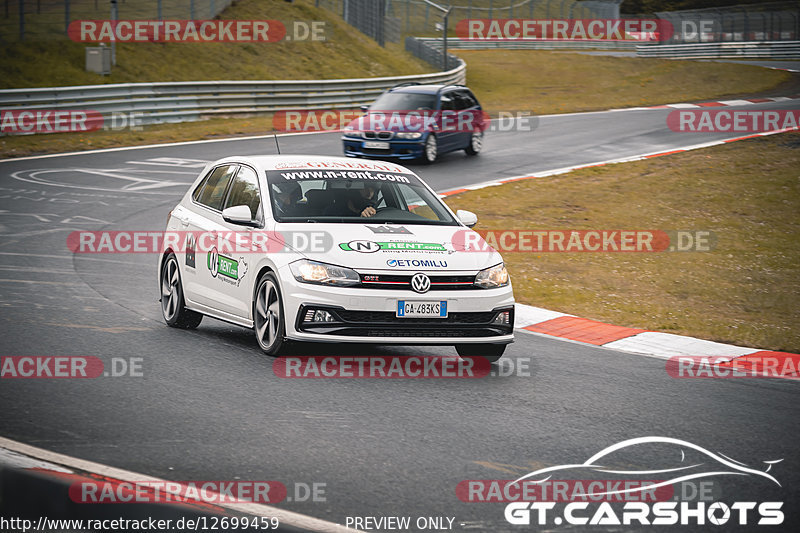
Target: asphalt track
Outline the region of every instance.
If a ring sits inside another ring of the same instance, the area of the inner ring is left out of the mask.
[[[747,476],[716,480],[724,501],[782,501],[787,521],[766,531],[795,530],[800,520],[800,469],[797,383],[780,380],[677,380],[666,374],[663,361],[519,332],[505,359],[524,375],[495,376],[474,380],[283,380],[272,374],[272,359],[260,353],[251,332],[207,318],[197,331],[172,330],[164,325],[159,311],[154,255],[73,256],[65,246],[68,232],[85,229],[162,230],[168,213],[205,162],[225,156],[274,153],[274,140],[265,138],[209,142],[0,162],[0,328],[3,355],[81,355],[142,358],[143,377],[100,378],[92,380],[1,380],[0,435],[60,453],[171,480],[279,480],[291,489],[295,483],[325,483],[325,502],[282,502],[277,506],[343,524],[347,516],[448,516],[460,531],[528,531],[537,526],[512,526],[503,519],[503,503],[464,503],[455,496],[458,482],[470,479],[512,479],[545,466],[581,463],[603,448],[623,440],[652,435],[683,439],[763,470],[762,460],[784,459],[770,470],[782,485]],[[666,129],[666,109],[542,116],[533,132],[492,132],[479,158],[450,153],[434,166],[409,165],[439,191],[504,177],[667,150],[734,136],[675,133]],[[452,348],[303,345],[295,355],[455,354]],[[330,133],[281,137],[282,152],[340,155],[339,135]],[[665,453],[631,455],[622,465],[646,470],[665,464]],[[746,109],[796,109],[794,101],[748,105]],[[700,531],[710,527],[689,525],[659,530]],[[592,530],[629,531],[625,526],[593,526]]]

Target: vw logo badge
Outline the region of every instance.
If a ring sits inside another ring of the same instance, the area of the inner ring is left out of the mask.
[[[427,292],[430,288],[431,284],[430,280],[428,276],[422,273],[417,273],[412,276],[411,281],[411,286],[414,291],[418,293],[423,293]]]

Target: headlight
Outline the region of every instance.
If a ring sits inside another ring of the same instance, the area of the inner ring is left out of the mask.
[[[347,125],[343,130],[343,135],[350,137],[359,137],[361,134],[361,132],[356,130],[353,126]]]
[[[481,271],[477,275],[474,284],[482,288],[495,288],[505,286],[509,284],[509,275],[503,263],[499,264]]]
[[[360,277],[356,272],[350,269],[343,267],[303,259],[294,262],[290,264],[290,268],[297,281],[305,283],[340,286],[350,286],[360,284]]]
[[[394,135],[399,139],[409,139],[413,140],[415,139],[419,139],[423,136],[421,132],[398,132]]]

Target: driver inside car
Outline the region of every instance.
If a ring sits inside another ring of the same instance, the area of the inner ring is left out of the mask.
[[[378,195],[378,186],[374,183],[365,183],[363,188],[358,189],[357,192],[351,192],[351,197],[347,202],[347,207],[350,212],[361,217],[371,217],[375,215],[377,211]]]
[[[275,200],[273,206],[275,211],[278,216],[294,216],[298,215],[299,206],[298,202],[304,197],[300,185],[294,182],[280,184],[273,184],[272,187]]]

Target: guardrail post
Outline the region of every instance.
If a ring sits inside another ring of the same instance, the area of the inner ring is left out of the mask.
[[[19,37],[20,41],[24,41],[24,37],[25,31],[24,27],[25,23],[24,10],[24,0],[19,0]]]
[[[111,6],[111,20],[116,22],[118,13],[117,12],[117,0],[110,0]],[[111,62],[112,66],[116,66],[116,40],[112,38],[111,45]]]

